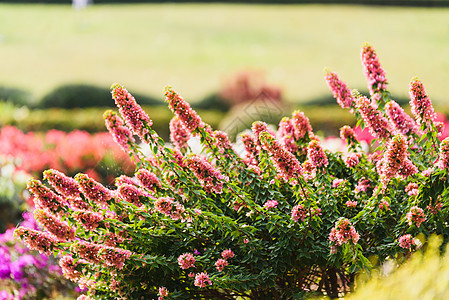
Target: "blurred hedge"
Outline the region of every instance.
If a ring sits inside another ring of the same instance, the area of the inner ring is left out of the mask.
[[[41,108],[49,108],[53,107],[66,108],[103,107],[115,107],[115,104],[111,97],[110,90],[109,88],[104,88],[86,84],[66,84],[58,87],[43,97],[40,101],[38,105]],[[133,93],[134,96],[141,105],[151,105],[149,106],[165,105],[162,98],[160,99],[153,98],[145,95]]]
[[[99,107],[67,109],[58,108],[38,109],[30,109],[26,107],[18,107],[8,102],[0,102],[0,126],[13,125],[24,131],[46,131],[52,129],[56,129],[66,131],[71,131],[76,129],[83,130],[90,132],[100,132],[106,130],[104,123],[103,114],[108,107]],[[149,114],[154,123],[153,127],[159,134],[162,138],[167,139],[169,134],[169,120],[173,117],[173,113],[165,106],[143,106],[144,110]],[[197,110],[205,122],[209,123],[214,128],[218,128],[218,124],[223,116],[222,112],[215,110]]]
[[[415,6],[444,7],[449,6],[449,0],[198,0],[194,1],[188,0],[142,0],[93,0],[94,4],[126,3],[126,4],[135,3],[218,3],[236,3],[259,4],[309,4],[313,3],[332,4],[346,4],[369,5],[380,5],[403,6]],[[0,3],[38,3],[61,4],[71,4],[72,0],[0,0]]]

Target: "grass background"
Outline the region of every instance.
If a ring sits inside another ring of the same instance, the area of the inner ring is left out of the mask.
[[[39,97],[62,83],[87,83],[109,87],[114,81],[123,84],[132,92],[144,93],[161,97],[164,85],[171,85],[189,100],[193,102],[217,90],[227,78],[242,70],[264,71],[268,83],[280,85],[285,93],[286,99],[292,102],[303,102],[329,93],[323,78],[324,68],[335,71],[353,88],[366,88],[359,60],[360,47],[368,40],[376,49],[387,74],[393,96],[407,97],[409,80],[416,75],[423,81],[432,99],[443,104],[447,101],[447,85],[449,81],[449,8],[411,8],[334,5],[259,5],[227,4],[148,4],[126,5],[94,5],[78,12],[67,5],[24,5],[0,4],[0,58],[1,62],[0,85],[24,88]]]

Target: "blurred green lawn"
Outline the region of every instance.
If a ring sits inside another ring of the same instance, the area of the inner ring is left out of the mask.
[[[162,97],[164,85],[171,85],[189,100],[195,101],[217,90],[226,79],[236,72],[249,69],[264,71],[268,82],[282,86],[288,101],[300,102],[329,93],[322,77],[325,67],[335,71],[353,88],[366,88],[359,60],[360,47],[368,40],[377,50],[390,82],[390,89],[394,96],[407,96],[409,80],[416,75],[423,81],[432,99],[444,103],[448,94],[446,90],[449,80],[449,8],[407,8],[356,6],[295,5],[181,4],[95,5],[81,12],[64,5],[22,5],[0,4],[0,84],[27,89],[38,97],[62,83],[89,83],[107,87],[116,81],[126,86],[128,90]]]

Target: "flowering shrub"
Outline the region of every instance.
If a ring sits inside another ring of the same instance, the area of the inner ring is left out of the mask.
[[[223,132],[212,130],[179,94],[168,87],[165,92],[166,99],[175,116],[171,136],[174,147],[169,147],[151,127],[152,121],[126,89],[119,85],[112,86],[112,96],[119,109],[119,114],[108,111],[104,115],[109,130],[119,145],[133,157],[138,167],[134,177],[119,176],[116,181],[116,188],[107,188],[86,174],[79,174],[72,178],[54,170],[45,171],[45,178],[49,185],[34,179],[27,184],[38,209],[37,217],[46,230],[40,231],[22,226],[15,231],[31,248],[47,254],[59,253],[63,258],[59,261],[66,276],[89,290],[88,295],[79,298],[177,299],[271,299],[304,298],[314,291],[335,298],[349,291],[358,272],[373,268],[367,257],[376,255],[380,262],[392,257],[403,258],[420,245],[414,239],[419,234],[427,236],[435,232],[448,241],[448,140],[440,141],[437,136],[441,126],[436,122],[432,106],[421,82],[415,78],[409,86],[414,115],[413,120],[395,103],[388,92],[385,74],[372,47],[366,44],[362,50],[362,61],[370,92],[369,97],[348,90],[335,73],[326,73],[326,79],[338,103],[352,112],[377,140],[379,147],[372,153],[364,152],[351,127],[342,127],[341,138],[347,144],[345,153],[326,151],[302,112],[294,112],[291,118],[284,118],[276,133],[263,122],[254,122],[251,133],[243,135],[244,153],[240,153]],[[185,141],[190,135],[199,137],[203,146],[203,153],[193,153]],[[153,155],[144,155],[135,141],[136,136],[151,149]],[[386,113],[391,105],[395,114]],[[408,129],[401,120],[408,120]]]

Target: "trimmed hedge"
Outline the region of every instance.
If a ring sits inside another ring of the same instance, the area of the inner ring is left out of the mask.
[[[104,107],[115,107],[115,104],[111,97],[109,88],[104,88],[86,84],[68,84],[56,88],[51,92],[43,97],[39,103],[39,108],[49,108],[53,107],[66,108]],[[142,105],[147,105],[151,106],[164,105],[163,99],[158,100],[158,99],[139,94],[134,95]]]

